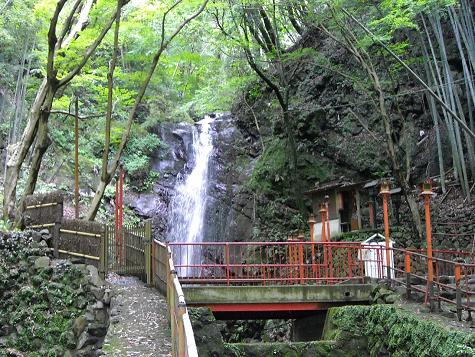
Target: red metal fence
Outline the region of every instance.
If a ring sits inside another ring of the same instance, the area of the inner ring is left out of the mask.
[[[414,292],[422,292],[425,296],[425,302],[430,303],[433,308],[435,304],[447,303],[455,306],[460,320],[462,311],[475,312],[475,259],[473,254],[467,252],[440,250],[435,250],[432,260],[421,251],[398,249],[393,249],[394,258],[396,263],[393,269],[395,278],[394,282],[400,284],[405,285],[408,297]],[[427,274],[429,262],[432,264],[434,273],[433,283],[429,284]]]
[[[187,284],[268,285],[309,284],[333,284],[351,280],[358,282],[364,282],[365,274],[365,265],[372,263],[378,275],[373,277],[382,277],[382,247],[365,246],[358,242],[354,243],[334,242],[329,243],[293,242],[233,242],[221,243],[173,243],[169,244],[175,258],[175,267],[182,283]],[[370,250],[377,253],[370,255],[364,253]]]
[[[361,283],[367,282],[369,278],[386,279],[386,258],[384,246],[371,244],[367,245],[356,242],[315,242],[289,241],[291,242],[244,242],[168,243],[173,253],[176,271],[182,284],[254,285],[267,285],[316,284],[320,285],[339,284],[346,282]],[[434,273],[434,284],[429,284],[427,275],[429,259],[421,250],[408,250],[393,248],[390,252],[391,265],[390,274],[392,284],[404,284],[409,295],[416,290],[425,293],[425,302],[438,303],[445,302],[456,306],[460,317],[462,310],[475,311],[475,260],[472,254],[465,252],[442,250],[434,250],[431,261]]]

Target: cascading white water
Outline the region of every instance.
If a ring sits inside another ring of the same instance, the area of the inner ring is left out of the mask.
[[[178,182],[175,188],[175,194],[170,203],[170,212],[168,224],[168,240],[174,242],[186,242],[195,243],[203,241],[203,224],[206,205],[208,182],[208,170],[209,160],[213,151],[213,145],[210,130],[210,124],[215,120],[207,116],[198,123],[200,129],[193,128],[193,162],[194,166],[191,172],[185,179]],[[200,259],[197,255],[197,250],[191,247],[186,250],[181,250],[179,256],[174,257],[176,265],[195,265],[200,263]],[[194,269],[179,269],[179,275],[192,276]]]

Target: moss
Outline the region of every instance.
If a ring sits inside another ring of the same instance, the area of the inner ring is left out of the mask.
[[[475,353],[475,335],[453,330],[449,330],[435,322],[423,320],[411,313],[396,307],[388,305],[376,305],[372,306],[349,306],[331,309],[327,316],[327,325],[324,332],[324,337],[335,340],[338,345],[348,345],[357,340],[366,342],[370,356],[376,356],[383,352],[395,357],[412,356],[431,356],[450,357],[454,356],[473,357]]]
[[[252,357],[256,356],[265,357],[273,357],[277,356],[288,357],[325,357],[329,356],[336,357],[352,357],[361,356],[351,351],[346,351],[337,347],[335,343],[327,341],[313,341],[311,342],[272,343],[256,343],[246,344],[242,343],[230,344],[225,344],[226,351],[236,357]]]
[[[66,349],[75,348],[76,342],[71,329],[72,321],[84,312],[85,304],[94,297],[87,292],[87,278],[81,271],[70,264],[59,264],[54,267],[34,268],[34,263],[37,258],[47,254],[46,245],[34,241],[30,236],[31,232],[0,235],[0,325],[6,326],[13,331],[6,340],[7,346],[23,352],[28,352],[28,356],[53,356],[62,355]]]

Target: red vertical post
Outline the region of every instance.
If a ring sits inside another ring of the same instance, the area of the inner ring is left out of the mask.
[[[229,287],[230,283],[230,270],[229,263],[230,259],[229,244],[230,243],[226,242],[225,250],[225,254],[226,272],[226,276],[227,284]]]
[[[325,271],[325,277],[328,278],[328,259],[327,255],[326,238],[326,208],[324,203],[322,203],[319,211],[321,215],[322,229],[321,238],[322,236],[323,259],[323,263]]]
[[[385,247],[386,257],[386,277],[389,284],[391,275],[390,244],[390,238],[389,223],[388,202],[390,194],[390,186],[389,182],[384,182],[381,184],[380,195],[382,195],[383,201],[384,226],[385,228],[385,243],[386,243]]]
[[[303,252],[304,244],[304,234],[303,232],[299,232],[297,239],[299,259],[299,268],[300,282],[302,286],[305,282],[304,256]]]
[[[295,235],[292,235],[294,245],[293,249],[293,253],[294,271],[294,275],[296,279],[296,282],[298,282],[299,274],[298,264],[299,260],[298,255],[298,238],[297,234],[293,234]]]
[[[336,250],[337,247],[332,247],[332,245],[329,241],[328,244],[328,254],[327,252],[328,258],[329,276],[329,277],[332,283],[333,275],[333,252],[334,248]]]
[[[406,284],[406,298],[409,300],[411,296],[411,259],[409,251],[406,250],[405,253],[405,264]]]
[[[462,319],[462,309],[463,309],[462,305],[462,301],[460,285],[461,277],[461,265],[456,263],[455,268],[455,272],[456,292],[456,296],[457,316],[459,321],[463,320]]]
[[[289,270],[290,284],[294,283],[293,282],[293,257],[292,244],[292,240],[293,242],[292,236],[289,236],[287,240],[288,244],[289,263]]]
[[[314,277],[316,277],[315,255],[315,245],[314,232],[314,228],[316,221],[315,217],[312,213],[309,217],[308,222],[310,229],[310,234],[311,250],[311,254],[312,272]]]
[[[420,196],[424,197],[425,211],[426,238],[427,247],[428,267],[427,266],[428,276],[427,278],[428,282],[428,292],[430,307],[432,311],[434,307],[432,300],[433,292],[433,274],[434,276],[433,267],[432,244],[431,214],[430,211],[430,199],[433,194],[432,187],[432,182],[428,178],[423,184],[423,189]]]

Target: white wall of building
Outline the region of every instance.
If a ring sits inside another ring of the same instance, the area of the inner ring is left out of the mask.
[[[340,219],[329,220],[330,224],[330,237],[341,233]],[[318,222],[314,225],[314,233],[315,241],[321,241],[322,226],[321,222],[322,221]],[[327,235],[328,237],[328,233],[326,233]]]

